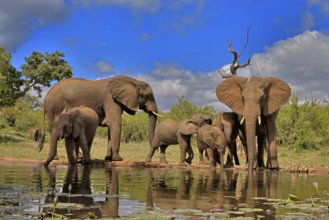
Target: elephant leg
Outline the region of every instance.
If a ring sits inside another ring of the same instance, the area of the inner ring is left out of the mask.
[[[158,147],[152,147],[150,150],[148,155],[145,160],[147,162],[151,162],[153,156]]]
[[[189,144],[187,148],[188,158],[185,159],[186,163],[191,164],[194,157],[194,153],[192,148],[190,144]]]
[[[90,155],[90,154],[87,142],[85,135],[81,135],[79,139],[79,145],[81,148],[83,153],[84,163],[85,164],[91,164],[92,162]]]
[[[208,147],[207,149],[206,147],[207,155],[208,153],[209,163],[210,169],[213,170],[215,169],[215,165],[214,154],[214,150],[212,148]]]
[[[74,155],[75,145],[74,141],[70,138],[65,138],[65,145],[68,158],[69,164],[73,166],[76,164],[76,159]]]
[[[124,159],[119,155],[120,145],[121,127],[121,119],[120,117],[120,121],[113,122],[111,125],[110,130],[110,141],[109,139],[110,145],[110,150],[108,147],[108,156],[111,155],[112,162],[113,161],[121,161]]]
[[[185,162],[186,153],[187,149],[187,145],[184,141],[184,143],[181,143],[180,146],[180,160],[179,165],[186,165]]]
[[[278,113],[278,110],[277,112],[272,114],[272,115],[267,116],[266,120],[267,124],[267,128],[266,133],[267,137],[268,149],[267,162],[266,167],[272,169],[279,169],[279,164],[277,156],[277,148],[276,133],[275,121]]]
[[[168,161],[166,159],[165,152],[168,146],[169,145],[160,145],[160,163],[166,163],[167,165]]]
[[[258,166],[261,167],[265,167],[264,158],[264,149],[266,145],[266,142],[265,135],[262,134],[257,136],[258,152]]]
[[[224,161],[223,160],[224,156],[224,150],[217,149],[217,153],[219,156],[220,161]],[[224,170],[224,163],[222,162],[220,164],[222,170]]]
[[[226,165],[231,166],[235,165],[234,164],[233,162],[234,148],[233,150],[234,146],[230,141],[228,144],[229,152],[227,156],[227,158]],[[220,162],[224,164],[224,161],[222,161]]]

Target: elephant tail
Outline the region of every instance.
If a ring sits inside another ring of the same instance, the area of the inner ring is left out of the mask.
[[[39,152],[42,151],[45,139],[46,132],[45,129],[45,113],[44,111],[43,125],[42,129],[36,129],[33,135],[34,136],[34,140],[39,142],[38,145],[39,146],[35,149]]]

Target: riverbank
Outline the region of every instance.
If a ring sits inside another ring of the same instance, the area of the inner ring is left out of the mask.
[[[149,146],[148,143],[121,143],[120,153],[124,160],[125,161],[113,162],[109,162],[103,160],[107,151],[105,138],[96,137],[91,150],[91,157],[96,166],[103,166],[108,167],[112,166],[137,167],[172,167],[184,169],[197,169],[210,168],[206,165],[200,165],[198,162],[198,152],[194,144],[192,143],[194,154],[192,165],[180,166],[178,163],[180,154],[178,145],[169,146],[166,151],[166,156],[169,163],[167,164],[159,164],[159,151],[157,151],[152,159],[152,162],[144,162],[149,150]],[[305,168],[310,172],[314,172],[329,173],[329,147],[324,147],[317,151],[296,152],[283,147],[279,147],[278,152],[279,163],[282,171],[305,172]],[[0,159],[2,162],[13,163],[32,163],[41,164],[46,159],[49,147],[49,145],[46,141],[43,151],[39,152],[36,151],[37,143],[27,139],[25,142],[20,142],[0,143]],[[62,140],[58,145],[58,151],[59,160],[54,160],[51,164],[67,165],[66,151]],[[227,167],[224,169],[246,169],[245,162],[245,156],[240,154],[240,166],[231,167]]]

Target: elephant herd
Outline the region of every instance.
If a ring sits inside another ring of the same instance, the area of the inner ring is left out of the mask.
[[[240,164],[237,156],[235,140],[239,136],[244,140],[249,170],[259,167],[265,167],[263,159],[264,149],[267,149],[267,158],[266,167],[271,169],[278,169],[277,147],[275,121],[279,111],[280,106],[288,102],[291,92],[290,86],[284,81],[278,78],[272,77],[263,78],[259,77],[246,78],[237,76],[233,76],[222,81],[215,90],[218,100],[231,108],[233,112],[222,112],[218,114],[215,120],[204,114],[197,114],[180,121],[169,119],[164,120],[156,126],[158,111],[156,101],[152,90],[148,83],[126,76],[115,76],[107,79],[95,80],[88,80],[80,78],[72,78],[59,81],[50,89],[45,98],[44,105],[44,113],[46,117],[50,134],[50,149],[44,165],[47,166],[55,157],[57,153],[57,141],[64,138],[69,162],[73,166],[77,161],[79,146],[83,153],[84,163],[91,163],[90,151],[97,126],[104,126],[108,128],[108,136],[107,153],[104,160],[117,161],[124,160],[119,153],[122,118],[123,111],[133,115],[141,109],[148,113],[148,127],[150,151],[145,160],[150,162],[156,150],[160,147],[160,162],[166,163],[165,151],[169,145],[180,144],[180,164],[191,163],[194,155],[191,145],[191,134],[198,134],[197,138],[200,161],[203,161],[203,152],[205,151],[212,169],[219,160],[222,168],[224,151],[227,145],[228,151],[227,164]],[[38,150],[42,150],[45,138],[45,133],[43,129],[38,136],[39,143]],[[258,153],[256,153],[256,141],[258,148]]]

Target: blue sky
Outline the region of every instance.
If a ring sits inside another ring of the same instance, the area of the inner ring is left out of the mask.
[[[0,45],[5,47],[13,55],[12,64],[19,69],[24,62],[24,58],[30,55],[33,50],[41,52],[53,52],[57,50],[64,52],[65,58],[73,68],[74,77],[81,77],[89,79],[98,79],[120,74],[129,75],[148,82],[153,89],[159,108],[165,110],[176,104],[179,97],[183,96],[194,104],[203,105],[212,105],[219,111],[228,109],[216,99],[214,89],[222,81],[216,70],[221,69],[225,72],[232,59],[232,55],[227,52],[227,40],[232,41],[232,48],[240,53],[246,40],[246,30],[250,28],[248,45],[239,62],[244,63],[251,57],[251,65],[238,71],[238,75],[249,77],[257,74],[263,77],[273,76],[282,78],[290,84],[293,92],[301,97],[329,97],[329,1],[323,0],[153,0],[0,0]]]

